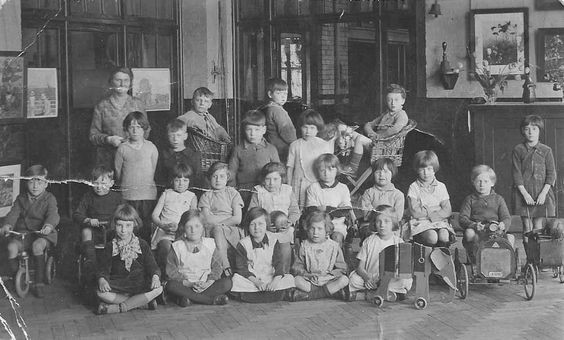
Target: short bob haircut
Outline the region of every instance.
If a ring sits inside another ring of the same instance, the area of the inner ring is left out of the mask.
[[[320,222],[324,222],[325,226],[326,234],[330,235],[334,232],[334,227],[329,214],[323,211],[315,209],[308,213],[305,219],[304,229],[306,232],[310,230],[313,223]]]
[[[127,131],[133,121],[138,121],[137,122],[143,129],[145,131],[149,130],[150,126],[149,122],[146,116],[146,115],[139,111],[133,111],[128,114],[125,118],[123,122],[123,127],[124,131]]]
[[[270,217],[268,212],[264,209],[260,207],[253,207],[248,210],[243,219],[241,223],[241,226],[245,231],[249,232],[249,227],[252,221],[262,216],[264,216],[265,220],[267,224],[270,222]]]
[[[432,166],[435,172],[438,172],[440,168],[439,159],[435,152],[430,150],[424,150],[416,153],[414,157],[413,166],[416,172],[419,168],[424,168],[428,166]]]
[[[341,171],[341,165],[339,160],[337,156],[333,154],[329,153],[326,153],[321,155],[314,161],[313,168],[316,175],[319,179],[321,169],[323,168],[334,167],[337,169],[337,175],[339,175]]]
[[[187,164],[183,163],[178,163],[172,168],[171,175],[171,179],[170,177],[171,182],[176,178],[186,178],[191,179],[194,172],[191,166]]]
[[[117,206],[117,207],[113,214],[111,221],[111,227],[114,231],[118,220],[125,221],[134,221],[134,233],[136,233],[143,225],[142,219],[140,217],[136,209],[129,204],[125,203]]]
[[[213,92],[206,87],[199,87],[193,92],[193,96],[192,98],[194,99],[198,97],[202,97],[213,98],[214,94]]]
[[[241,126],[244,130],[247,126],[251,125],[255,126],[259,126],[261,127],[266,125],[266,118],[263,112],[262,112],[258,110],[250,110],[245,113],[243,120],[241,122]]]
[[[133,82],[133,79],[134,77],[131,69],[127,67],[117,67],[113,69],[112,70],[108,79],[108,83],[109,81],[110,85],[114,77],[117,73],[123,73],[128,75],[130,79],[130,86]]]
[[[283,91],[287,91],[288,87],[287,82],[280,78],[269,78],[267,82],[267,87],[266,85],[267,92]]]
[[[405,99],[406,99],[406,92],[405,88],[397,84],[391,84],[386,87],[386,95],[392,93],[397,93],[401,94],[402,98]]]
[[[114,177],[114,170],[104,165],[96,165],[92,170],[90,174],[90,177],[92,181],[94,181],[101,177],[106,177],[113,181]]]
[[[520,129],[523,134],[523,130],[526,126],[530,125],[537,126],[540,130],[544,129],[544,121],[541,116],[535,115],[528,115],[521,120]]]
[[[375,172],[381,170],[388,169],[392,174],[392,179],[394,179],[397,174],[398,170],[397,167],[392,159],[388,158],[379,158],[371,165],[372,171]]]
[[[273,226],[276,222],[276,220],[282,217],[283,217],[287,219],[287,214],[282,211],[278,210],[277,210],[270,213],[270,221]]]
[[[167,124],[167,133],[175,132],[179,131],[186,132],[187,130],[187,126],[185,122],[179,119],[174,119]]]
[[[497,179],[496,175],[494,171],[490,166],[481,164],[483,165],[477,165],[472,168],[471,175],[471,182],[473,183],[479,175],[484,174],[484,173],[488,174],[490,179],[495,186],[495,184]]]
[[[230,173],[228,164],[220,161],[213,163],[208,170],[206,174],[206,176],[210,181],[214,173],[220,170],[225,170],[227,173],[228,181],[230,178]]]
[[[378,205],[372,212],[369,218],[369,219],[371,226],[373,226],[374,230],[377,230],[376,224],[376,220],[378,216],[383,215],[389,216],[392,220],[393,225],[391,230],[395,231],[399,229],[400,224],[398,220],[397,219],[396,211],[395,210],[392,206],[383,204],[385,205]]]
[[[264,183],[266,176],[272,173],[277,172],[278,172],[282,179],[282,183],[285,183],[286,181],[287,172],[286,168],[282,163],[278,162],[271,162],[269,163],[268,163],[261,169],[260,176],[261,183],[265,184]]]
[[[316,111],[312,109],[307,109],[301,113],[298,122],[299,127],[301,127],[305,125],[315,125],[320,133],[323,130],[325,125],[322,116]]]
[[[24,176],[33,178],[34,177],[47,177],[48,173],[48,171],[43,165],[37,164],[33,165],[26,169],[25,173],[24,171]]]
[[[196,209],[190,209],[192,210],[185,211],[181,216],[176,233],[176,239],[185,239],[185,233],[186,223],[191,220],[196,218],[200,220],[203,226],[205,221],[203,214],[198,210]],[[205,232],[205,228],[203,228],[202,234],[202,238]]]

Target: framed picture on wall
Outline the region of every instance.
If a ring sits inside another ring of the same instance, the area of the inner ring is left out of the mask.
[[[0,119],[15,118],[23,118],[24,102],[24,60],[23,56],[19,56],[20,52],[10,52],[0,51]]]
[[[535,0],[535,9],[538,10],[564,10],[564,1],[562,0]]]
[[[536,41],[537,61],[537,81],[541,81],[559,83],[564,83],[564,28],[542,28],[537,31]]]
[[[528,60],[528,8],[510,8],[508,9],[483,9],[471,11],[471,24],[472,28],[471,45],[475,54],[476,65],[484,65],[492,75],[520,75],[524,73],[524,68]]]
[[[132,68],[133,76],[134,74],[132,88],[133,96],[138,98],[145,103],[146,111],[165,111],[170,110],[171,100],[170,70],[167,68]]]
[[[57,68],[27,68],[27,118],[44,118],[57,117],[58,113],[58,93],[57,72]]]
[[[14,165],[0,166],[0,217],[5,216],[9,211],[19,192],[20,182],[20,176],[21,166],[18,164]]]

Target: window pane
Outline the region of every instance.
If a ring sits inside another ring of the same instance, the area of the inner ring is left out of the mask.
[[[141,13],[141,7],[140,0],[124,0],[125,2],[125,15],[130,16],[139,16]]]
[[[37,33],[38,29],[34,28],[23,28],[22,33],[22,45],[24,48],[28,47],[24,57],[26,67],[59,67],[59,46],[58,31],[54,29],[45,29],[37,38]]]
[[[101,0],[87,0],[89,1],[84,1],[86,5],[86,11],[89,15],[98,16],[102,13],[101,5]]]
[[[117,33],[93,32],[82,32],[72,31],[70,37],[71,54],[70,57],[70,65],[72,69],[73,108],[86,107],[93,107],[103,96],[107,88],[109,73],[113,67],[119,65],[118,60],[118,48],[117,41],[118,37]]]
[[[288,98],[293,99],[300,99],[304,97],[303,88],[304,62],[303,48],[304,44],[302,34],[292,33],[283,33],[280,35],[281,67],[281,78],[287,82],[288,86]]]
[[[159,46],[157,51],[158,57],[157,67],[166,67],[170,68],[172,64],[171,55],[172,57],[171,44],[171,37],[164,35],[158,35],[158,46]]]
[[[260,18],[265,16],[264,0],[238,0],[239,12],[239,18],[243,19],[254,18]]]
[[[21,5],[22,9],[58,9],[60,6],[60,0],[21,0]]]
[[[156,37],[154,34],[136,33],[129,33],[128,36],[127,46],[128,50],[128,65],[131,67],[156,67]]]
[[[309,15],[310,4],[310,0],[286,0],[284,1],[274,1],[273,5],[274,7],[274,16],[286,16],[305,15]]]
[[[119,16],[120,13],[119,8],[119,2],[115,0],[103,0],[103,11],[104,15],[113,16]]]
[[[157,2],[158,10],[158,17],[162,19],[167,19],[172,20],[174,19],[173,10],[173,0],[160,0]]]
[[[344,13],[352,13],[369,12],[373,11],[378,4],[378,1],[373,1],[357,0],[353,1],[349,0],[311,0],[312,4],[312,12],[318,14],[341,13],[344,11]]]
[[[240,67],[241,73],[238,78],[239,80],[239,88],[241,92],[241,99],[246,102],[252,105],[264,99],[265,91],[265,76],[264,33],[262,28],[258,28],[241,31],[240,38],[241,49],[240,50]]]

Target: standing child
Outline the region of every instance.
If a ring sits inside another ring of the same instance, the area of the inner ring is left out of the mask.
[[[197,209],[197,199],[195,194],[188,190],[193,172],[190,166],[182,163],[173,167],[171,182],[172,189],[166,189],[160,197],[152,214],[152,221],[155,227],[151,239],[151,249],[156,251],[156,259],[161,271],[162,278],[166,280],[166,264],[167,258],[171,245],[174,240],[180,219],[183,213],[191,209]]]
[[[332,223],[328,214],[321,211],[313,211],[307,215],[305,222],[305,229],[307,233],[307,239],[301,243],[300,248],[292,269],[295,279],[296,288],[290,297],[290,301],[298,301],[311,300],[326,297],[335,296],[344,300],[348,300],[348,288],[347,265],[344,259],[343,253],[339,244],[327,237],[332,233]]]
[[[407,125],[409,120],[407,115],[403,108],[406,98],[406,91],[402,86],[395,84],[390,84],[386,90],[386,100],[387,110],[375,119],[365,124],[364,128],[367,136],[373,139],[383,138],[391,136],[399,132],[403,127]]]
[[[31,247],[35,265],[35,285],[33,292],[39,298],[44,297],[45,257],[44,253],[47,248],[57,246],[57,232],[56,228],[60,220],[55,196],[46,191],[48,184],[47,178],[48,170],[41,165],[33,165],[24,172],[26,192],[19,194],[10,210],[4,219],[4,224],[0,231],[0,235],[5,235],[12,230],[22,233],[32,233],[25,240],[25,244],[12,237],[8,237],[8,263],[11,271],[14,275],[19,268],[18,252],[23,249],[27,250]]]
[[[116,176],[120,182],[120,186],[123,198],[137,210],[145,224],[141,229],[139,236],[149,242],[151,234],[150,223],[150,217],[154,208],[157,192],[154,178],[158,157],[158,151],[154,144],[144,138],[144,133],[149,130],[149,123],[145,115],[142,112],[136,111],[128,114],[123,122],[123,127],[128,136],[128,140],[120,145],[117,150],[115,160],[115,166]]]
[[[335,240],[341,246],[347,235],[347,226],[346,221],[347,217],[351,216],[352,207],[350,193],[348,187],[336,179],[340,171],[340,164],[337,156],[327,153],[318,157],[315,161],[313,166],[316,174],[319,181],[314,183],[309,186],[306,192],[306,207],[308,211],[315,210],[326,211],[331,214],[334,230],[331,234],[331,239]]]
[[[349,286],[351,294],[351,300],[356,300],[358,292],[367,291],[373,291],[377,289],[381,280],[380,271],[379,255],[386,247],[404,242],[401,238],[393,233],[399,226],[399,220],[397,220],[397,213],[394,208],[388,205],[380,205],[375,208],[374,221],[377,233],[371,235],[364,241],[357,256],[359,263],[357,269],[350,274],[350,282]],[[387,297],[387,301],[404,300],[407,292],[411,287],[412,283],[412,279],[393,278],[389,283]],[[371,300],[369,296],[365,295],[366,300]]]
[[[448,221],[448,219],[452,213],[451,209],[450,198],[446,186],[435,178],[435,174],[439,169],[439,161],[437,156],[433,151],[427,150],[417,152],[414,158],[414,167],[417,173],[418,179],[410,185],[408,192],[408,210],[411,218],[410,222],[411,232],[414,241],[429,246],[435,246],[446,247],[454,238],[454,231]]]
[[[285,272],[282,259],[286,256],[282,252],[278,241],[267,229],[269,214],[262,208],[254,207],[249,210],[242,225],[247,229],[250,235],[242,239],[237,246],[236,264],[232,292],[237,297],[243,301],[256,303],[263,302],[273,302],[281,300],[285,297],[288,289],[295,287],[293,276]]]
[[[544,127],[544,123],[541,117],[536,115],[527,115],[521,123],[520,128],[525,141],[515,146],[512,155],[512,172],[514,185],[513,190],[514,213],[520,215],[523,222],[523,233],[541,229],[545,217],[555,216],[555,197],[552,189],[556,180],[555,162],[551,148],[539,141],[540,132]],[[523,242],[527,250],[528,238],[523,236]]]
[[[266,141],[263,137],[266,131],[265,120],[264,114],[257,110],[251,110],[246,113],[241,125],[245,138],[242,144],[237,145],[232,152],[229,162],[229,169],[232,175],[230,185],[238,188],[243,198],[246,207],[251,197],[251,191],[254,185],[258,184],[260,172],[263,166],[271,162],[279,162],[278,152],[274,146]]]
[[[296,134],[296,130],[287,111],[283,107],[287,100],[288,90],[287,82],[279,78],[270,78],[267,83],[267,95],[269,99],[269,103],[261,109],[266,117],[266,139],[275,146],[281,159],[285,161],[288,155],[288,149],[290,144],[297,139]]]
[[[205,192],[202,196],[197,207],[201,210],[206,222],[206,236],[213,236],[221,258],[223,267],[227,275],[231,275],[231,269],[234,265],[235,254],[235,249],[239,241],[244,235],[244,230],[238,226],[242,218],[243,201],[240,194],[235,188],[227,186],[230,175],[227,163],[217,162],[212,165],[208,171],[208,177],[212,190]]]
[[[141,226],[142,220],[134,208],[128,204],[123,204],[118,206],[112,218],[111,223],[116,232],[116,237],[106,245],[99,267],[97,296],[101,301],[97,310],[98,314],[120,313],[140,307],[149,303],[149,309],[156,309],[155,298],[163,292],[160,279],[160,272],[147,242],[135,236],[134,232]]]
[[[101,229],[101,223],[108,223],[110,220],[117,206],[123,203],[121,193],[111,190],[114,183],[114,171],[103,165],[94,168],[91,173],[92,186],[92,190],[87,192],[82,198],[77,208],[73,214],[73,220],[81,227],[81,252],[85,258],[84,265],[84,272],[86,277],[95,274],[96,260],[95,244],[104,244],[107,236],[113,236],[114,231],[107,225],[105,229]]]
[[[232,287],[231,278],[221,278],[222,270],[221,259],[213,239],[204,237],[204,228],[201,213],[197,210],[188,210],[181,216],[177,233],[177,240],[172,244],[172,248],[168,255],[167,264],[167,272],[170,279],[166,285],[166,289],[168,293],[178,298],[177,302],[182,307],[186,307],[193,302],[202,304],[225,305],[228,301],[226,294]]]
[[[476,264],[476,257],[481,231],[489,227],[489,223],[498,223],[501,230],[504,230],[511,225],[511,216],[505,202],[504,198],[493,190],[496,180],[496,175],[492,168],[486,165],[477,165],[472,170],[471,175],[471,179],[475,192],[465,198],[460,209],[459,220],[460,226],[465,229],[462,243],[472,264]],[[506,233],[506,237],[512,246],[514,245],[514,236]]]
[[[201,87],[194,90],[192,101],[192,110],[191,110],[180,116],[178,118],[186,123],[187,127],[201,131],[205,135],[216,141],[222,141],[227,143],[231,143],[231,139],[228,133],[222,126],[218,124],[216,120],[208,111],[211,107],[214,93],[205,87]]]
[[[175,119],[167,124],[167,130],[168,148],[165,148],[159,152],[156,174],[157,184],[162,185],[168,181],[173,177],[173,170],[176,165],[183,163],[191,167],[193,172],[192,177],[192,182],[196,183],[200,183],[203,179],[201,175],[201,154],[186,146],[185,143],[187,136],[186,124],[181,119]]]

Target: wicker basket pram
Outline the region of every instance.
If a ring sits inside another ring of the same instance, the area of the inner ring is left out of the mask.
[[[397,133],[395,135],[384,138],[372,140],[372,146],[371,163],[373,163],[377,160],[381,158],[389,158],[393,160],[395,165],[399,167],[402,163],[404,145],[405,139],[408,133],[415,128],[417,124],[414,120],[409,120],[408,124]]]
[[[188,145],[201,154],[201,171],[206,172],[212,164],[218,161],[226,162],[229,155],[230,144],[212,139],[198,130],[191,128],[187,128],[188,133],[187,144]]]

